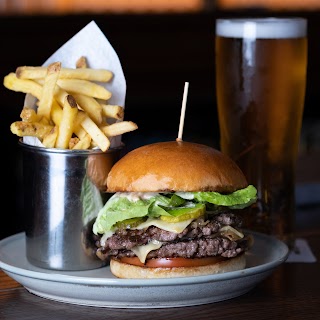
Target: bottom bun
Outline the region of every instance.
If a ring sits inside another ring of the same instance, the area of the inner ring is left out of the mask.
[[[170,268],[166,267],[142,267],[125,263],[114,259],[110,259],[110,269],[113,275],[119,278],[133,279],[160,278],[185,277],[205,275],[222,273],[244,269],[246,265],[246,258],[245,254],[241,254],[241,255],[214,263],[209,265],[188,267],[174,267]]]

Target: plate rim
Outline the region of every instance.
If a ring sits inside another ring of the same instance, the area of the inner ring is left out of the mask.
[[[130,287],[135,286],[142,286],[146,287],[151,286],[162,286],[200,283],[215,282],[230,280],[270,271],[287,260],[289,253],[289,248],[285,243],[275,237],[250,230],[253,236],[263,241],[269,241],[281,249],[278,259],[270,261],[266,263],[253,266],[240,270],[217,274],[198,276],[151,279],[124,279],[105,277],[86,277],[85,274],[99,269],[109,267],[107,266],[91,270],[81,271],[76,271],[77,275],[72,275],[73,271],[65,271],[44,269],[35,267],[30,264],[31,267],[37,270],[32,270],[26,269],[9,264],[1,260],[1,250],[0,253],[0,267],[5,273],[10,273],[29,278],[54,282],[74,284],[106,286]],[[25,238],[25,234],[23,231],[0,240],[0,248],[2,248],[12,241],[23,241]],[[79,276],[79,272],[84,274],[84,276]]]

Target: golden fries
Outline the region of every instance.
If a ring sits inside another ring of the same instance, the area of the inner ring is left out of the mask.
[[[68,68],[63,68],[60,70],[59,79],[76,79],[92,81],[104,82],[108,82],[112,79],[113,75],[111,71],[102,69],[92,69],[83,67],[83,68],[74,69]],[[41,79],[45,78],[47,71],[47,67],[29,67],[25,66],[23,67],[18,67],[16,70],[16,74],[17,78],[22,79]]]
[[[74,147],[80,140],[78,137],[71,137],[69,141],[68,147],[69,149],[73,149]]]
[[[80,139],[83,139],[87,133],[83,128],[81,125],[81,123],[85,118],[88,115],[85,112],[81,111],[79,111],[75,120],[74,125],[74,132],[76,136]]]
[[[62,108],[57,104],[53,104],[51,110],[51,117],[54,124],[59,126],[61,122],[62,114]]]
[[[17,92],[28,93],[29,93],[38,99],[40,99],[42,94],[42,86],[36,82],[32,80],[28,80],[18,79],[14,73],[11,73],[4,77],[4,86],[9,89]]]
[[[57,86],[55,88],[55,93],[54,93],[56,101],[57,101],[59,105],[63,107],[65,100],[66,96],[67,98],[68,93],[64,90]]]
[[[104,126],[101,129],[104,134],[108,137],[110,137],[120,135],[124,133],[132,131],[137,129],[138,127],[134,122],[130,121],[121,121],[123,122],[118,122],[110,125]]]
[[[106,118],[111,118],[119,120],[123,120],[124,116],[124,111],[123,107],[115,105],[112,105],[100,104],[102,108],[102,112],[104,116],[108,117]]]
[[[107,100],[111,98],[111,92],[106,89],[102,86],[98,84],[91,82],[87,80],[73,79],[58,79],[57,83],[59,87],[70,93],[77,93],[82,94],[93,97],[99,99]],[[82,70],[80,69],[75,69],[78,70]]]
[[[28,107],[24,107],[21,112],[20,114],[21,120],[25,122],[37,122],[39,119],[38,115],[35,110]]]
[[[61,64],[59,61],[48,66],[47,73],[42,90],[41,99],[40,99],[38,108],[37,113],[40,117],[45,117],[48,121],[50,118],[51,108],[54,98],[54,94],[55,88],[59,75],[60,70],[61,68]]]
[[[15,73],[11,72],[4,77],[4,85],[7,89],[32,95],[35,99],[34,103],[32,98],[25,101],[34,105],[25,105],[20,114],[21,121],[13,122],[10,127],[11,132],[19,137],[30,136],[37,137],[45,148],[58,148],[74,150],[82,149],[83,150],[97,147],[104,151],[111,147],[111,138],[138,129],[137,125],[131,121],[124,121],[124,107],[108,103],[113,93],[100,83],[109,82],[113,76],[112,71],[101,69],[90,69],[86,57],[82,56],[76,61],[74,69],[63,67],[59,61],[52,63],[46,67],[19,66]]]
[[[50,132],[45,135],[42,142],[43,145],[48,148],[54,148],[55,146],[58,134],[59,127],[58,126],[54,126],[50,131]]]
[[[94,122],[99,125],[102,123],[102,108],[100,104],[93,98],[92,97],[80,94],[74,94],[74,96],[81,109],[87,112],[87,113]]]
[[[39,122],[32,122],[34,123],[19,121],[15,121],[17,122],[12,123],[10,127],[12,133],[13,133],[20,137],[27,136],[33,136],[38,138],[42,140],[46,134],[48,134],[53,127],[54,126],[44,124]]]
[[[81,125],[87,132],[91,137],[92,139],[102,151],[106,151],[109,147],[110,145],[110,141],[94,122],[87,116],[81,123]]]
[[[72,136],[73,130],[74,121],[77,115],[78,111],[77,103],[72,95],[68,95],[65,100],[65,101],[62,113],[62,117],[59,128],[55,147],[58,148],[67,149],[69,144],[69,142]]]
[[[77,143],[72,147],[69,149],[75,149],[73,150],[80,149],[88,149],[90,147],[91,143],[91,138],[89,134],[87,134],[81,139],[79,139]]]
[[[76,64],[76,68],[87,68],[87,61],[86,57],[82,56],[77,60]]]

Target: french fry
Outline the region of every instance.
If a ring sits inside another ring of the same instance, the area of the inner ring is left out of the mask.
[[[86,113],[82,111],[78,111],[78,113],[74,122],[74,132],[76,136],[80,139],[83,139],[87,133],[81,125],[81,123],[87,116],[87,114]]]
[[[67,149],[71,136],[72,138],[73,130],[73,124],[78,112],[78,106],[73,96],[69,95],[65,98],[65,103],[62,112],[62,116],[58,132],[58,134],[55,146],[57,148]]]
[[[81,109],[85,111],[94,122],[99,126],[102,122],[102,108],[100,104],[93,98],[92,97],[80,94],[75,94],[73,95]]]
[[[112,93],[102,86],[93,82],[87,81],[89,80],[71,79],[58,79],[57,83],[59,87],[70,93],[74,94],[77,93],[82,94],[93,97],[98,99],[109,100],[111,97]],[[82,69],[74,69],[77,70],[84,70]]]
[[[95,121],[91,120],[87,115],[81,123],[81,125],[85,130],[91,137],[92,139],[102,151],[106,151],[109,147],[110,145],[110,141],[105,135],[94,122]]]
[[[16,73],[10,73],[4,77],[4,87],[14,91],[32,95],[36,99],[35,104],[31,109],[27,104],[20,113],[21,121],[17,121],[11,124],[10,128],[13,133],[21,137],[26,136],[33,136],[38,138],[46,148],[85,149],[98,147],[105,152],[110,146],[110,141],[108,137],[112,137],[135,130],[139,127],[133,121],[124,121],[124,108],[117,105],[111,105],[107,103],[113,94],[100,83],[110,81],[114,74],[109,70],[89,68],[86,56],[81,56],[76,62],[74,69],[62,67],[61,62],[55,62],[46,67],[21,66],[16,69]],[[35,103],[27,99],[28,103]]]
[[[75,149],[73,150],[82,149],[88,149],[90,147],[91,143],[91,138],[89,134],[86,134],[82,139],[78,139],[80,140],[71,148],[69,149]]]
[[[65,100],[68,94],[68,92],[67,92],[59,87],[60,86],[56,86],[55,89],[54,96],[56,100],[61,107],[65,106],[64,105]]]
[[[113,75],[111,71],[103,69],[80,68],[76,69],[68,68],[61,68],[59,76],[59,79],[76,79],[92,81],[103,82],[108,82],[112,79]],[[17,78],[22,79],[41,79],[45,78],[48,69],[45,67],[43,67],[19,66],[16,70],[16,74]]]
[[[47,76],[46,74],[44,85],[43,85],[41,97],[39,101],[39,104],[37,112],[40,117],[44,117],[48,119],[49,121],[50,117],[51,109],[54,97],[55,88],[59,75],[60,70],[61,68],[61,64],[60,62],[56,62],[49,65],[47,71]]]
[[[111,71],[103,69],[94,69],[83,67],[84,68],[72,69],[63,68],[61,79],[75,79],[92,81],[103,82],[109,82],[113,78],[113,74]]]
[[[123,120],[124,116],[124,108],[120,106],[116,105],[103,104],[101,103],[102,110],[102,114],[108,118],[116,119],[119,120]]]
[[[82,56],[76,61],[76,68],[86,68],[88,67],[87,62],[87,61],[86,57]]]
[[[15,134],[20,137],[27,136],[33,136],[39,138],[41,141],[47,133],[48,134],[53,127],[54,126],[48,125],[46,125],[42,123],[36,122],[33,123],[21,121],[16,121],[11,124],[10,129],[13,134]]]
[[[42,142],[43,145],[48,148],[54,148],[56,143],[56,141],[58,134],[59,130],[58,126],[54,126],[50,131],[50,132],[45,135]]]
[[[77,137],[71,137],[69,141],[68,147],[69,149],[73,149],[73,147],[81,140]]]
[[[42,95],[42,89],[43,91],[42,85],[36,82],[37,81],[30,80],[18,79],[14,73],[9,73],[8,75],[4,77],[4,86],[9,89],[18,92],[20,92],[28,94],[28,93],[35,97],[36,99],[40,100]],[[58,104],[55,100],[51,103],[54,105]]]
[[[60,126],[61,121],[62,117],[62,111],[63,109],[58,105],[60,104],[56,103],[52,105],[51,112],[51,117],[54,124]]]
[[[30,80],[18,79],[14,73],[9,73],[8,75],[4,77],[4,86],[9,89],[13,91],[25,93],[29,93],[35,97],[35,98],[40,99],[42,94],[42,86],[36,82],[32,80]]]
[[[21,112],[20,114],[20,118],[25,122],[37,122],[39,119],[38,114],[37,116],[36,110],[33,109],[28,107],[24,107]]]
[[[138,128],[137,124],[131,121],[120,121],[122,122],[117,122],[113,124],[101,127],[102,132],[108,137],[116,136],[119,135],[132,131],[136,130]]]
[[[92,149],[98,147],[98,146],[95,141],[94,142],[91,138],[91,142],[90,147]]]
[[[50,120],[50,119],[45,118],[47,117],[40,117],[38,122],[45,125],[51,125]]]

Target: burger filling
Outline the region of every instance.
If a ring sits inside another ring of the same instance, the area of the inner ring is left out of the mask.
[[[251,246],[252,240],[250,236],[244,234],[241,229],[242,222],[236,211],[246,207],[256,201],[256,189],[252,185],[227,195],[220,194],[216,192],[150,193],[115,193],[100,211],[93,226],[93,231],[97,236],[97,256],[102,260],[107,260],[112,257],[129,263],[138,259],[140,264],[145,265],[152,259],[199,259],[204,260],[211,257],[232,258],[245,252]]]

